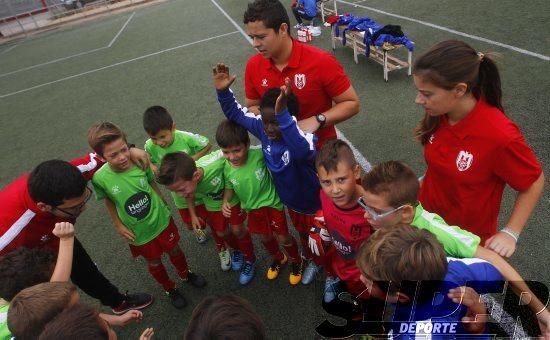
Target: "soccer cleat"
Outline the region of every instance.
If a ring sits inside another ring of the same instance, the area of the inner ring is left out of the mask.
[[[207,240],[208,239],[207,235],[204,230],[200,229],[197,229],[195,233],[195,235],[196,239],[199,244],[204,244]]]
[[[288,259],[286,255],[284,254],[283,253],[284,258],[280,261],[274,260],[270,266],[267,272],[267,277],[269,280],[273,280],[277,278],[281,270],[282,266],[283,266],[287,263]]]
[[[299,283],[301,281],[304,268],[304,264],[305,260],[301,259],[300,263],[294,262],[291,263],[291,271],[289,277],[289,281],[291,285],[295,285]]]
[[[299,23],[295,25],[294,28],[295,29],[300,29],[304,27],[305,26],[301,23]]]
[[[232,268],[231,263],[231,255],[229,250],[227,249],[225,249],[219,252],[220,264],[221,268],[223,271],[227,271]]]
[[[311,283],[315,278],[316,274],[322,269],[322,266],[320,266],[316,265],[314,261],[310,260],[308,264],[303,273],[301,282],[303,283],[301,284],[307,285]]]
[[[231,255],[231,269],[234,271],[239,271],[243,267],[244,261],[243,254],[238,250],[234,250]]]
[[[172,304],[175,308],[180,309],[184,308],[187,304],[186,300],[176,287],[174,289],[167,291],[166,292],[166,293],[171,301]]]
[[[325,303],[329,303],[335,299],[340,291],[340,279],[337,277],[327,276],[324,289],[324,301]]]
[[[312,36],[320,36],[322,32],[320,27],[318,26],[307,26],[308,30],[311,32]]]
[[[130,310],[135,309],[142,309],[148,306],[153,303],[153,298],[150,294],[142,293],[128,294],[127,291],[124,295],[124,299],[122,303],[112,309],[113,313],[117,315],[123,314]]]
[[[243,268],[239,277],[239,283],[242,285],[246,285],[250,283],[253,278],[255,274],[255,271],[257,260],[252,261],[254,262],[248,261],[245,262]]]
[[[181,279],[182,281],[188,283],[193,286],[197,288],[201,288],[205,286],[206,286],[206,280],[200,274],[196,274],[190,271],[189,271],[187,276],[185,279]]]

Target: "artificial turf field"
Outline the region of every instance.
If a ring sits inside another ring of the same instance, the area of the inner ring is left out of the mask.
[[[218,62],[226,62],[239,77],[232,88],[243,101],[243,74],[246,61],[255,51],[239,30],[246,5],[244,0],[168,0],[151,6],[36,35],[0,46],[0,186],[4,185],[42,161],[54,158],[71,159],[87,152],[86,131],[96,121],[107,120],[117,123],[126,131],[130,142],[141,145],[147,137],[141,125],[141,114],[151,105],[165,105],[173,115],[178,128],[208,136],[215,145],[214,130],[222,116],[211,81],[211,67]],[[521,2],[507,0],[470,3],[447,0],[414,2],[390,0],[339,2],[339,11],[369,16],[380,23],[401,25],[405,34],[415,42],[418,54],[443,39],[461,39],[483,52],[499,52],[506,113],[518,124],[543,165],[548,177],[550,160],[550,57],[550,29],[547,24],[550,5],[544,0]],[[198,245],[190,233],[180,227],[182,243],[192,270],[202,273],[208,281],[208,286],[201,290],[185,287],[181,289],[191,304],[183,310],[175,310],[147,272],[144,260],[132,260],[127,247],[114,231],[102,202],[91,202],[78,221],[76,233],[102,271],[122,290],[150,292],[157,301],[144,312],[145,320],[137,326],[131,325],[117,333],[124,339],[137,339],[144,327],[154,327],[157,339],[180,339],[193,307],[208,295],[216,293],[235,293],[249,300],[265,322],[270,339],[310,339],[315,337],[314,327],[327,317],[320,306],[323,282],[321,278],[311,286],[289,287],[287,268],[276,282],[267,282],[265,271],[270,262],[260,244],[255,244],[260,260],[255,280],[247,287],[239,286],[237,272],[222,272],[211,239],[206,245]],[[425,169],[421,146],[412,140],[412,130],[423,114],[422,109],[414,104],[415,91],[412,79],[403,71],[390,72],[388,84],[382,79],[382,66],[361,57],[358,65],[354,64],[350,49],[339,47],[334,53],[344,67],[361,99],[360,114],[337,127],[372,164],[391,159],[405,160],[420,175]],[[518,249],[510,261],[525,279],[539,281],[550,287],[550,272],[547,268],[550,250],[549,210],[550,192],[546,189],[519,242]],[[507,189],[502,207],[502,222],[509,215],[515,194]],[[315,45],[330,51],[329,28],[323,28],[323,35],[314,40]],[[465,38],[452,30],[471,35]],[[84,297],[85,301],[94,304],[98,302]]]

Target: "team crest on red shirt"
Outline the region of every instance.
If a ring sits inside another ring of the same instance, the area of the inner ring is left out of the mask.
[[[353,239],[357,239],[361,237],[361,233],[363,225],[361,224],[352,224],[351,228],[350,229],[350,234]]]
[[[294,81],[296,88],[301,89],[302,89],[305,87],[306,83],[306,78],[305,74],[295,74],[294,77]]]
[[[473,161],[473,155],[470,153],[466,151],[461,150],[458,155],[456,160],[456,164],[459,171],[464,171],[468,170],[471,166]]]

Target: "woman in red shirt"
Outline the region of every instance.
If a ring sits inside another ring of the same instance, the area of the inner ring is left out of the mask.
[[[518,128],[503,112],[500,76],[496,65],[490,56],[476,51],[464,42],[453,40],[438,43],[416,60],[414,67],[414,80],[417,90],[416,103],[424,107],[425,115],[414,133],[423,146],[427,169],[418,198],[427,210],[440,214],[450,225],[458,225],[479,235],[486,246],[503,256],[510,257],[515,250],[518,238],[542,193],[544,184],[544,177],[540,163]],[[505,185],[509,185],[518,192],[512,212],[503,228],[497,232],[497,220]]]

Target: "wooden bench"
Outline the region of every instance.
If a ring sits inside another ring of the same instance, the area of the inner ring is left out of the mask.
[[[370,51],[369,58],[382,65],[383,67],[383,76],[385,81],[388,82],[388,73],[392,71],[407,68],[407,74],[410,76],[412,72],[412,52],[406,49],[404,45],[399,45],[385,44],[381,47],[370,45]],[[346,31],[346,46],[353,49],[354,61],[358,64],[358,55],[361,54],[365,55],[367,48],[364,42],[364,32],[354,31]],[[337,41],[343,44],[343,38],[336,35],[336,25],[333,25],[331,33],[332,49],[335,50]],[[395,53],[404,48],[407,50],[406,61],[397,57]],[[342,33],[347,26],[343,25],[338,27],[340,32],[342,35]]]

